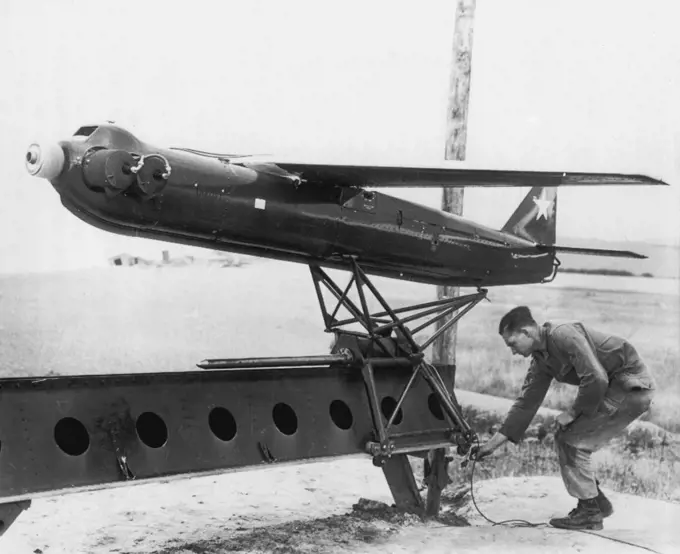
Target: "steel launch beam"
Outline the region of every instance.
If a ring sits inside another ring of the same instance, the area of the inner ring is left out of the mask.
[[[6,504],[46,495],[111,486],[161,477],[198,475],[281,462],[311,460],[365,453],[374,438],[371,412],[360,368],[341,365],[279,369],[268,368],[117,375],[0,379],[0,502]],[[455,429],[451,428],[426,381],[418,376],[393,422],[399,453],[426,447],[428,442],[455,441]],[[403,365],[378,366],[372,369],[383,422],[388,420],[412,371]]]

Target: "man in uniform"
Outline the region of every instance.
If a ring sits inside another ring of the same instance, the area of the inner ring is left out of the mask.
[[[544,399],[553,379],[580,387],[573,406],[557,417],[558,430],[555,434],[555,442],[562,478],[568,493],[578,499],[578,506],[565,517],[552,519],[549,524],[563,529],[603,529],[603,519],[613,513],[612,505],[602,492],[591,468],[591,454],[621,433],[633,421],[649,409],[655,389],[655,382],[648,369],[632,345],[623,338],[592,329],[579,322],[537,324],[527,306],[521,306],[513,309],[502,318],[499,325],[499,333],[513,353],[532,358],[520,395],[515,401],[499,431],[479,448],[475,458],[483,459],[508,440],[516,444],[522,437]]]

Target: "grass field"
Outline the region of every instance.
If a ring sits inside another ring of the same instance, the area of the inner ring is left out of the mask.
[[[186,370],[205,357],[226,357],[325,354],[332,339],[322,331],[322,322],[308,272],[304,266],[258,262],[249,266],[228,269],[184,268],[115,268],[62,273],[0,276],[0,376],[109,373]],[[680,433],[680,298],[672,283],[656,279],[610,278],[564,274],[553,284],[491,289],[488,299],[466,315],[459,326],[457,357],[457,388],[514,399],[522,383],[528,361],[511,355],[496,332],[499,319],[509,309],[522,303],[530,306],[539,320],[578,320],[630,339],[649,365],[658,382],[659,391],[652,410],[644,417],[668,430]],[[607,485],[623,491],[670,499],[680,487],[676,461],[657,448],[630,448],[635,440],[624,443],[597,462]],[[506,449],[509,454],[481,471],[480,476],[556,473],[556,461],[550,445],[533,442]],[[397,307],[435,298],[434,287],[388,280],[378,280],[386,299]],[[559,409],[567,408],[575,392],[572,387],[553,384],[544,405]],[[336,273],[344,283],[346,274]]]
[[[623,433],[593,455],[593,468],[603,487],[609,490],[680,503],[680,437],[668,433],[657,427],[646,425],[632,425]],[[491,479],[503,477],[535,476],[540,475],[559,476],[560,472],[554,447],[553,416],[544,417],[539,413],[528,430],[525,439],[516,445],[508,444],[501,447],[492,457],[476,465],[474,479]],[[464,405],[464,414],[482,441],[491,437],[504,418],[504,412],[479,406]],[[450,468],[450,476],[454,484],[449,494],[458,488],[469,485],[471,467],[462,470],[455,461]],[[420,464],[413,463],[417,472],[421,471]]]

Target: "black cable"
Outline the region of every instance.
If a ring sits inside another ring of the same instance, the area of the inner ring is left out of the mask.
[[[483,518],[494,526],[503,525],[510,525],[514,527],[530,527],[535,528],[548,525],[545,523],[534,523],[520,519],[513,519],[496,522],[485,515],[481,510],[477,504],[474,495],[474,472],[477,459],[473,456],[471,459],[472,463],[470,475],[470,492],[474,507]],[[480,447],[479,439],[476,435],[475,438],[477,444],[478,451]]]
[[[593,535],[602,538],[606,539],[631,546],[642,549],[652,552],[656,554],[663,554],[649,547],[644,546],[633,543],[620,539],[600,534],[592,531],[584,530],[576,530],[583,533]]]
[[[544,526],[550,529],[560,529],[551,527],[544,523],[534,523],[520,519],[513,519],[496,522],[485,515],[478,506],[474,497],[474,473],[477,457],[471,457],[472,463],[470,477],[470,492],[474,507],[483,518],[494,526],[503,525],[510,525],[513,527],[523,527],[536,528]],[[620,539],[600,534],[592,531],[580,529],[573,530],[623,544],[642,549],[658,554],[663,554],[651,548]],[[479,438],[475,436],[478,450],[480,447]]]

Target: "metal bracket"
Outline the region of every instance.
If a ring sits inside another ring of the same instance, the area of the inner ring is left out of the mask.
[[[266,444],[262,442],[258,442],[258,447],[261,453],[264,460],[268,463],[275,463],[277,460],[275,456],[271,452],[269,448]]]
[[[553,262],[553,267],[551,275],[542,280],[541,283],[549,283],[553,281],[556,277],[560,266],[561,266],[561,263],[557,257],[554,257]]]
[[[124,437],[133,433],[134,424],[130,415],[130,407],[122,402],[116,405],[115,409],[104,422],[101,427],[109,437],[118,466],[122,475],[125,480],[134,480],[135,476],[128,464],[128,458],[125,448]]]
[[[129,467],[126,455],[122,444],[120,440],[120,433],[117,426],[110,429],[109,433],[119,467],[125,480],[134,480],[135,477],[132,471]]]

